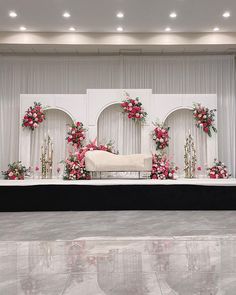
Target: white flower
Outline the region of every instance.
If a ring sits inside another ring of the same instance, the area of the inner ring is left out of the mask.
[[[13,172],[10,172],[8,175],[11,177],[12,175],[13,177]]]
[[[139,113],[136,113],[136,117],[139,117],[140,116]]]
[[[201,118],[202,116],[202,114],[199,114],[198,117]]]
[[[136,100],[133,102],[136,104],[138,104],[138,101]]]
[[[132,103],[129,103],[128,106],[131,107],[132,105]]]
[[[69,137],[71,140],[72,136],[72,135],[70,135]]]
[[[74,130],[70,133],[75,134],[75,131]]]
[[[165,129],[160,130],[164,133],[165,131]]]
[[[172,173],[169,173],[169,177],[172,177]]]
[[[36,118],[37,116],[36,112],[35,114],[34,112],[33,117]]]
[[[35,118],[36,123],[38,120],[38,118]]]
[[[202,117],[205,119],[208,117],[205,115]]]
[[[202,122],[200,125],[199,123],[200,127],[204,127],[203,126]]]
[[[140,114],[141,119],[143,116],[143,114]]]
[[[82,141],[83,139],[83,137],[78,138]]]
[[[154,141],[156,138],[155,134],[153,137]]]
[[[160,141],[161,143],[164,142],[163,138],[160,138]]]
[[[33,126],[34,127],[36,128],[38,125],[37,123],[34,123]]]
[[[32,113],[31,112],[27,115],[32,116]]]

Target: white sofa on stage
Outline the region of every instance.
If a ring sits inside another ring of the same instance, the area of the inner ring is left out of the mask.
[[[90,151],[86,152],[85,157],[85,166],[87,171],[94,172],[150,172],[152,169],[152,156],[150,155],[141,154],[123,155],[119,155],[104,151],[98,150]]]

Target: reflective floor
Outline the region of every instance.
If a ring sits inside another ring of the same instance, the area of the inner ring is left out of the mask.
[[[200,212],[139,211],[117,212],[72,212],[18,213],[0,213],[0,295],[60,295],[64,294],[79,295],[97,295],[101,294],[128,295],[168,295],[215,295],[236,294],[236,211]]]

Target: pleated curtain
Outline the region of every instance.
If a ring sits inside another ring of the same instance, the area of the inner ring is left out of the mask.
[[[19,130],[20,126],[19,109],[21,93],[66,93],[70,94],[77,93],[86,93],[87,88],[121,88],[125,89],[140,88],[151,88],[154,93],[164,94],[191,93],[195,94],[216,93],[218,101],[218,134],[219,158],[227,164],[231,172],[235,177],[236,157],[235,145],[236,141],[235,90],[235,57],[230,55],[210,56],[90,56],[77,57],[65,56],[61,57],[43,56],[0,56],[0,170],[6,169],[8,163],[18,159]],[[134,152],[132,141],[129,145],[121,147],[124,153]],[[129,128],[124,128],[126,132]]]

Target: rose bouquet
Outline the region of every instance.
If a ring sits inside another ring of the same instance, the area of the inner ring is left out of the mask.
[[[225,178],[229,178],[231,176],[228,172],[227,167],[224,163],[215,159],[214,161],[214,165],[210,168],[206,169],[208,170],[208,176],[213,179]]]
[[[198,104],[194,104],[193,113],[193,115],[196,121],[196,125],[198,128],[202,128],[204,132],[208,134],[211,138],[212,134],[212,130],[214,132],[217,132],[217,130],[215,126],[214,127],[215,115],[216,109],[210,110],[207,108],[202,106],[201,104],[197,103]]]
[[[75,122],[77,123],[73,123],[69,128],[69,131],[68,131],[66,139],[68,143],[72,143],[72,145],[78,148],[81,148],[85,139],[86,135],[85,135],[87,130],[84,128],[83,123],[79,122]]]
[[[131,99],[129,95],[127,94],[126,93],[126,98],[121,104],[122,110],[123,108],[123,112],[127,114],[129,119],[131,119],[135,121],[140,121],[145,122],[145,117],[146,119],[147,114],[144,110],[140,101],[138,97],[134,98],[136,99]]]
[[[154,154],[153,157],[152,162],[152,166],[151,179],[158,179],[162,180],[167,179],[176,179],[175,175],[176,171],[179,168],[175,167],[174,168],[174,164],[170,162],[166,155],[161,156],[161,155]]]
[[[22,127],[26,127],[31,129],[32,130],[33,130],[39,126],[39,124],[43,122],[46,118],[46,117],[45,113],[41,105],[42,104],[38,102],[34,102],[34,106],[29,107],[24,116],[22,123]]]
[[[155,128],[152,133],[152,137],[154,142],[155,142],[156,146],[156,150],[162,150],[169,146],[169,141],[169,132],[168,134],[170,128],[168,127],[164,127],[163,124],[155,124],[156,127]]]
[[[2,171],[2,175],[3,174],[5,179],[12,180],[23,180],[25,175],[27,171],[26,167],[22,165],[23,164],[19,161],[17,162],[13,162],[13,163],[8,165],[8,167],[7,171]]]

